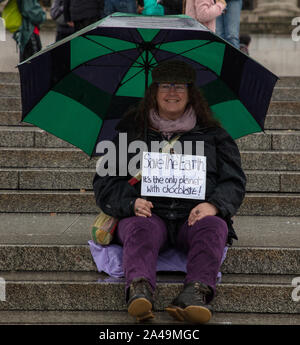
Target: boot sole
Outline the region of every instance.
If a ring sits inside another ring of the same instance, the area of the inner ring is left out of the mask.
[[[131,316],[136,317],[137,321],[143,321],[152,318],[154,318],[154,314],[152,312],[152,305],[150,301],[145,298],[138,298],[134,300],[133,300],[129,306],[128,308],[128,312]]]
[[[194,323],[201,324],[209,322],[212,316],[212,315],[211,311],[207,308],[202,306],[189,306],[183,309],[179,307],[175,306],[170,306],[165,309],[169,314],[171,316],[175,319],[179,321],[186,321],[190,323]]]

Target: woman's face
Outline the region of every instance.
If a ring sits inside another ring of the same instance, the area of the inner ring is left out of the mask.
[[[182,116],[186,108],[186,106],[189,100],[188,93],[188,88],[186,84],[178,84],[160,83],[158,87],[156,99],[157,100],[158,110],[160,117],[171,120],[175,120]]]

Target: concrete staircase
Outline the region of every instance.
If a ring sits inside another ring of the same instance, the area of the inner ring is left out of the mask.
[[[122,279],[113,279],[102,273],[98,273],[87,244],[90,226],[97,212],[91,184],[95,169],[96,159],[91,159],[79,150],[39,129],[19,122],[21,105],[18,74],[0,72],[0,276],[5,282],[6,301],[0,301],[0,324],[78,324],[131,324],[135,321],[127,315],[124,300],[124,283]],[[238,141],[248,181],[246,198],[234,221],[239,240],[229,251],[222,268],[223,277],[213,304],[215,312],[211,324],[300,324],[300,303],[292,300],[292,279],[300,275],[300,78],[286,77],[278,81],[266,121],[266,133],[253,134]],[[176,323],[162,310],[180,290],[183,274],[164,273],[158,275],[158,282],[154,324],[172,324]]]

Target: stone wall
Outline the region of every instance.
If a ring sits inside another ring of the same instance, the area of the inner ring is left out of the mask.
[[[292,23],[293,18],[300,17],[299,0],[283,0],[279,1],[269,0],[260,0],[254,1],[252,0],[253,10],[246,9],[242,11],[241,20],[241,33],[264,34],[273,34],[290,35],[294,27]]]
[[[250,56],[277,75],[280,76],[300,76],[300,63],[299,59],[300,53],[300,41],[296,42],[292,40],[290,35],[257,34],[251,34],[251,38],[252,40],[249,48]]]

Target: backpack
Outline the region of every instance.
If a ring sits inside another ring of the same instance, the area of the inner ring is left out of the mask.
[[[20,12],[17,4],[17,0],[9,0],[2,13],[2,17],[4,20],[6,29],[12,33],[13,33],[19,29],[22,24],[22,16]]]

